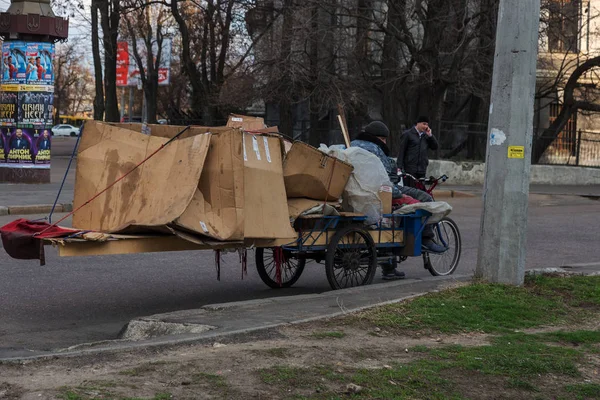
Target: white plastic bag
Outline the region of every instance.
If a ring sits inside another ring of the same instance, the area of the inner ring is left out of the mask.
[[[380,159],[373,154],[361,148],[357,147],[344,148],[343,146],[336,146],[328,147],[322,144],[319,149],[323,152],[349,163],[353,165],[354,169],[347,184],[342,197],[344,210],[355,212],[367,216],[367,224],[374,224],[380,221],[382,214],[382,204],[378,194],[381,187],[385,185],[392,186],[386,171]]]

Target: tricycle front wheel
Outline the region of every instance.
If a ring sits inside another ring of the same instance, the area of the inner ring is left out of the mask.
[[[296,258],[292,258],[289,253],[284,251],[280,269],[280,284],[277,279],[277,270],[275,260],[275,253],[274,248],[256,248],[255,257],[258,274],[263,282],[270,287],[275,289],[284,288],[288,288],[295,284],[301,275],[304,269],[306,261],[305,257]]]
[[[374,277],[377,266],[377,252],[373,239],[369,233],[359,227],[349,226],[339,230],[332,238],[327,248],[326,261],[326,275],[332,289],[339,289],[370,284]]]

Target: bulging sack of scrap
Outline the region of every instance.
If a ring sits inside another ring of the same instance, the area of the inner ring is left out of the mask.
[[[343,209],[362,214],[367,216],[367,224],[372,224],[376,223],[381,219],[383,208],[379,193],[381,186],[392,186],[388,176],[383,165],[377,156],[359,147],[351,147],[347,149],[337,146],[328,147],[322,144],[320,150],[353,165],[354,169],[346,185],[342,196],[343,200]]]

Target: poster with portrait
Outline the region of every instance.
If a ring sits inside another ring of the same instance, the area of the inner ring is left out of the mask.
[[[33,164],[33,158],[34,144],[32,132],[26,129],[20,128],[14,128],[8,142],[7,160],[7,164]]]
[[[0,77],[0,84],[8,84],[25,83],[26,79],[27,58],[26,54],[27,50],[27,46],[26,42],[17,41],[13,42],[4,42],[2,45],[2,73]]]
[[[25,76],[25,83],[29,84],[33,83],[38,84],[54,84],[54,76],[52,63],[54,56],[54,45],[50,43],[31,43],[27,43],[25,54],[26,59]]]
[[[51,135],[49,129],[45,129],[38,131],[39,134],[35,140],[34,147],[34,161],[36,165],[45,165],[49,166],[51,158]]]
[[[0,128],[0,164],[4,164],[6,162],[7,142],[7,137],[8,139],[7,133],[10,134],[10,130],[7,128]]]
[[[4,91],[5,87],[0,87],[0,126],[16,126],[17,111],[18,105],[18,91]]]

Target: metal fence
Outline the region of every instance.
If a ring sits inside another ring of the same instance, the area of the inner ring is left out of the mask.
[[[478,161],[484,161],[487,141],[487,126],[483,124],[473,124],[444,121],[438,124],[438,139],[440,143],[440,147],[435,153],[436,158],[442,159]],[[576,135],[568,135],[561,133],[546,150],[537,164],[564,165],[595,167],[600,167],[600,132],[578,130]],[[535,133],[533,140],[533,147],[538,139],[541,132]]]
[[[593,167],[600,167],[600,133],[578,130],[576,137],[571,138],[561,135],[549,146],[541,158],[539,164],[566,165]]]

